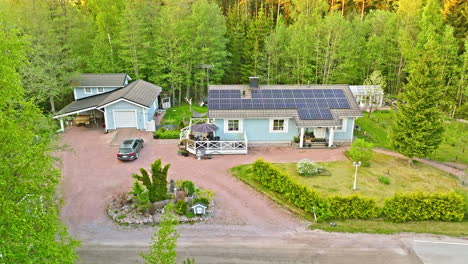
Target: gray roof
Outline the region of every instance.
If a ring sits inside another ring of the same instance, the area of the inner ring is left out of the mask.
[[[101,108],[106,105],[114,102],[120,99],[124,99],[149,108],[157,98],[161,92],[162,88],[151,83],[141,80],[136,80],[125,87],[109,92],[102,94],[86,97],[75,101],[66,106],[58,112],[56,116],[67,114],[91,108]]]
[[[130,80],[132,79],[125,73],[102,73],[98,74],[92,73],[85,73],[87,74],[82,74],[75,78],[72,82],[72,86],[81,87],[124,87],[127,79]]]
[[[347,117],[359,117],[363,115],[348,85],[259,85],[259,89],[339,89],[343,90],[350,107],[349,109],[329,109],[334,119],[324,120],[304,120],[300,119],[297,109],[255,109],[243,110],[239,109],[221,110],[209,110],[208,113],[209,118],[240,118],[244,119],[277,118],[294,118],[297,126],[302,127],[312,127],[320,126],[327,127],[340,126],[342,122],[340,119]],[[249,88],[249,85],[209,85],[208,90],[240,90]]]

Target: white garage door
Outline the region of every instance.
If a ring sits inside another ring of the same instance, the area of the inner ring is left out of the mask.
[[[115,110],[114,112],[115,124],[115,128],[122,128],[137,127],[136,112],[133,110]]]

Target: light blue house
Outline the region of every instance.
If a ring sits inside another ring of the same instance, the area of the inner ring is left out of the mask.
[[[85,120],[85,124],[94,124],[99,125],[102,123],[107,130],[112,130],[120,128],[135,128],[140,130],[155,131],[154,115],[160,104],[162,88],[143,80],[139,80],[129,83],[130,77],[126,74],[83,74],[77,80],[75,84],[74,91],[75,100],[60,111],[53,117],[61,121],[62,130],[64,129],[63,118],[71,116],[78,120]]]
[[[354,123],[356,118],[362,116],[360,109],[348,85],[258,85],[258,78],[251,76],[249,85],[210,85],[208,89],[208,119],[219,128],[214,132],[214,142],[220,142],[217,146],[221,148],[222,143],[226,141],[224,149],[232,148],[229,152],[217,150],[225,154],[246,153],[247,146],[258,145],[291,145],[296,141],[299,148],[321,147],[332,147],[341,142],[351,142],[353,138]],[[197,143],[214,153],[216,152],[215,143]],[[228,142],[242,142],[237,151],[234,145]]]

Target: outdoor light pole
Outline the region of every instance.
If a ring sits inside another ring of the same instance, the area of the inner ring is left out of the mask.
[[[353,189],[353,190],[357,190],[357,174],[358,168],[361,164],[360,160],[359,162],[353,162],[353,166],[355,166],[354,184]]]

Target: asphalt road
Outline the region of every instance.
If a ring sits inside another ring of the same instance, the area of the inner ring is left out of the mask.
[[[411,244],[415,252],[425,264],[464,264],[468,263],[468,241],[465,242],[461,241],[452,241],[430,240],[414,240]]]

